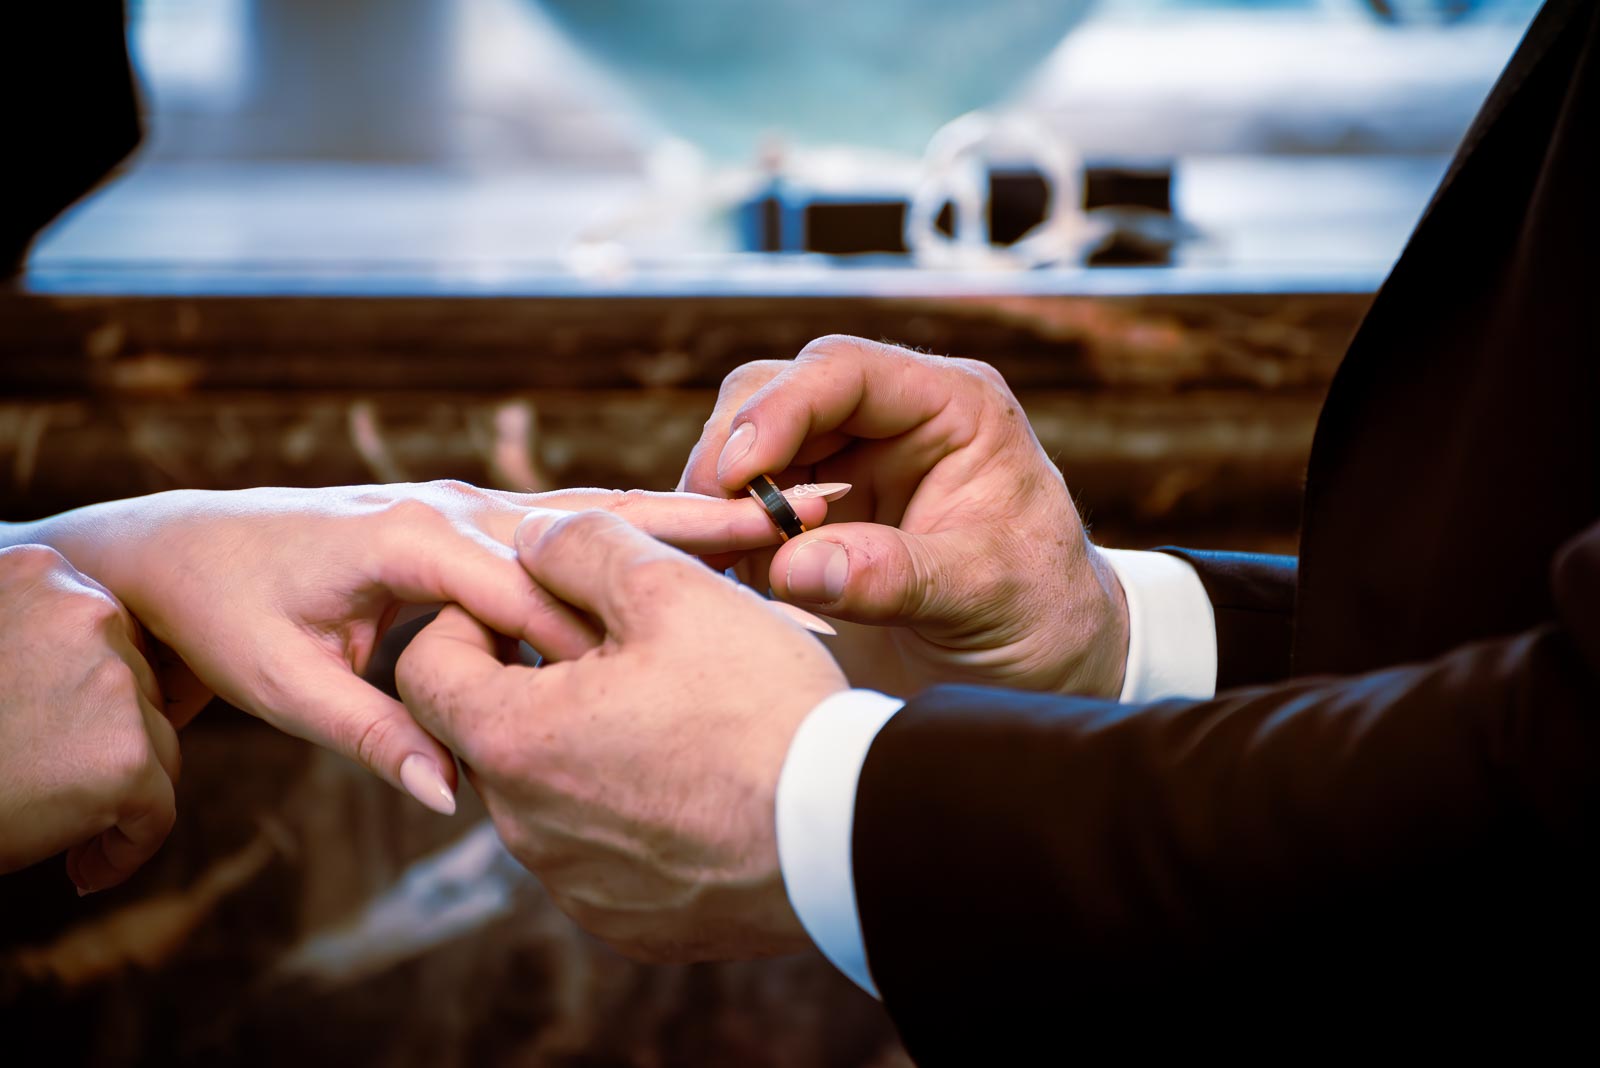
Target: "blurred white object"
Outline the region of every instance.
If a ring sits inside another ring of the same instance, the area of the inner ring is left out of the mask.
[[[506,852],[492,825],[485,821],[445,848],[419,860],[405,870],[395,884],[338,927],[314,935],[290,950],[277,966],[275,978],[337,984],[358,981],[469,934],[513,912],[520,893],[530,893],[537,885],[532,876]]]
[[[939,268],[1028,267],[1078,259],[1097,237],[1096,229],[1083,210],[1084,163],[1064,135],[1023,114],[995,115],[975,111],[950,122],[932,137],[924,158],[921,179],[911,199],[906,218],[906,244],[920,265]],[[990,169],[996,164],[1033,169],[1045,180],[1049,199],[1045,219],[1008,247],[992,246],[984,221]],[[953,209],[953,236],[947,237],[937,229],[936,219],[947,201]]]

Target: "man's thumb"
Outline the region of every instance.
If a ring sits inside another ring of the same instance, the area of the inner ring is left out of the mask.
[[[957,600],[943,577],[953,573],[945,540],[941,536],[908,534],[890,526],[868,523],[836,523],[789,541],[774,557],[769,579],[774,593],[785,600],[816,608],[837,619],[881,625],[908,625],[944,622]]]

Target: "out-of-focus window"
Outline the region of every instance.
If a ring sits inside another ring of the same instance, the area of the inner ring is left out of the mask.
[[[639,146],[672,125],[673,116],[637,69],[608,68],[604,22],[647,12],[667,25],[720,17],[715,12],[814,6],[794,3],[606,3],[579,19],[583,3],[495,0],[130,0],[131,37],[150,100],[157,152],[193,158],[251,156],[463,159],[505,165],[533,162],[637,163]],[[1539,0],[1098,0],[1031,80],[1019,77],[1002,93],[1053,113],[1093,153],[1444,151],[1461,131]],[[874,4],[878,17],[904,17],[906,50],[918,49],[926,18],[948,17],[947,4]],[[1029,3],[985,5],[989,23],[1024,20]],[[930,55],[927,65],[948,67],[960,57]]]
[[[1172,177],[1174,211],[1200,238],[1183,240],[1174,264],[1358,269],[1369,280],[1387,268],[1477,109],[1540,4],[1534,0],[791,0],[130,0],[130,37],[147,104],[147,142],[130,174],[40,240],[31,263],[64,270],[82,265],[180,263],[204,270],[244,263],[348,265],[415,265],[426,275],[456,264],[473,279],[509,277],[554,263],[558,272],[713,258],[764,247],[741,228],[757,178],[825,175],[833,195],[898,195],[928,172],[919,155],[936,129],[970,107],[1026,113],[1091,165],[1154,164]],[[766,269],[749,257],[714,260],[711,272]]]
[[[233,103],[242,85],[246,45],[244,16],[248,0],[127,0],[130,45],[139,62],[147,93],[153,94],[157,108],[171,99],[181,101],[187,98],[209,101],[213,107]]]
[[[1537,7],[1540,0],[1109,0],[1097,7],[1097,16],[1064,42],[1033,85],[1032,100],[1047,110],[1092,154],[1442,154],[1452,151]]]

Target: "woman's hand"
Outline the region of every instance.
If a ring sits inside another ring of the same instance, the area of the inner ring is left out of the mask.
[[[866,626],[843,626],[832,648],[854,683],[906,696],[932,683],[955,681],[1115,697],[1121,688],[1127,645],[1127,609],[1119,581],[1088,539],[1061,474],[1046,456],[1015,397],[993,367],[973,361],[932,356],[849,337],[826,337],[812,343],[794,361],[749,364],[730,375],[680,482],[681,488],[704,494],[738,495],[757,473],[774,472],[780,482],[831,480],[852,483],[853,493],[830,512],[830,525],[789,540],[761,569],[776,595],[811,610]]]
[[[162,697],[142,650],[138,627],[102,585],[79,573],[56,550],[34,544],[0,549],[0,804],[0,872],[13,871],[68,849],[68,874],[83,893],[120,884],[153,855],[169,834],[175,815],[173,784],[180,768],[176,731],[161,713]]]
[[[606,509],[694,553],[773,544],[778,534],[757,504],[674,494],[588,490],[535,495],[497,493],[456,482],[391,486],[174,492],[98,505],[10,530],[9,538],[49,543],[111,590],[156,639],[171,649],[203,685],[187,687],[193,698],[169,710],[180,726],[212,692],[287,732],[345,754],[438,811],[454,811],[455,766],[450,754],[395,701],[359,678],[383,633],[406,604],[457,603],[503,636],[525,639],[551,658],[574,659],[600,640],[591,621],[545,593],[517,562],[510,540],[518,522],[533,505],[563,510]],[[793,503],[810,524],[820,521],[828,505],[817,497],[800,497]],[[169,691],[185,689],[174,676]]]

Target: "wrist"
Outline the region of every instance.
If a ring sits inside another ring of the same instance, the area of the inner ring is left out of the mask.
[[[122,502],[111,502],[107,504],[89,505],[31,522],[7,525],[5,545],[34,544],[49,546],[57,551],[77,570],[116,592],[107,576],[105,543],[109,540],[100,532],[106,525],[107,511]]]
[[[160,543],[161,516],[167,513],[173,502],[207,491],[177,490],[89,505],[27,524],[23,533],[29,540],[52,547],[62,554],[78,571],[100,583],[137,615],[141,591],[159,569],[159,557],[153,557],[147,550]]]

